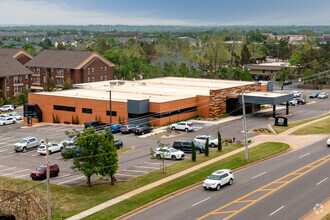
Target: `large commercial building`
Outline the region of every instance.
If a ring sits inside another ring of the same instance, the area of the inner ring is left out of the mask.
[[[250,102],[247,106],[247,112],[253,112],[259,109],[261,103],[272,104],[273,100],[270,102],[264,99],[260,100],[260,97],[278,97],[273,93],[266,93],[268,85],[249,81],[241,81],[219,80],[188,78],[166,77],[164,78],[159,78],[135,81],[115,81],[117,80],[79,84],[75,85],[75,89],[49,92],[41,92],[29,94],[29,102],[35,105],[25,112],[25,117],[31,115],[35,121],[53,122],[53,117],[58,118],[61,123],[69,123],[74,119],[78,118],[81,124],[88,121],[99,119],[103,122],[110,123],[110,105],[111,107],[111,119],[113,124],[120,120],[130,124],[143,124],[147,123],[158,126],[185,119],[197,115],[204,117],[217,117],[224,114],[240,114],[242,109],[238,99],[243,88],[245,93],[255,92],[257,100],[254,104],[252,97]],[[276,101],[288,101],[292,99],[292,95],[283,95],[289,97]],[[42,112],[37,120],[37,112]],[[110,90],[111,92],[111,103],[110,100]]]

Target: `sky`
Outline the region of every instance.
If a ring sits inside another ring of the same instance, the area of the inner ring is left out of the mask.
[[[118,24],[129,25],[187,25],[192,26],[209,25],[213,26],[232,25],[330,25],[330,0],[0,0],[0,25],[87,25],[91,24],[114,25]]]

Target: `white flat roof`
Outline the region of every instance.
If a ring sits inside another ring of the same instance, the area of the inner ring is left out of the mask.
[[[198,95],[205,96],[209,96],[211,90],[225,89],[245,85],[250,85],[257,82],[251,81],[241,81],[225,80],[207,79],[193,78],[171,77],[166,77],[162,78],[159,78],[131,81],[116,80],[96,82],[90,83],[77,84],[73,87],[79,87],[79,89],[64,90],[48,92],[39,92],[36,94],[70,97],[75,97],[102,100],[109,100],[109,91],[111,90],[112,101],[127,102],[127,100],[143,100],[148,99],[152,102],[159,103],[195,97]],[[116,85],[109,85],[114,84]]]
[[[283,93],[267,92],[250,92],[248,93],[244,93],[244,96],[259,97],[266,97],[275,98],[287,95],[289,94]]]

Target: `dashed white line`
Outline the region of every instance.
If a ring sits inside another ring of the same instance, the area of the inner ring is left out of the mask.
[[[139,168],[153,169],[160,169],[158,168],[152,167],[140,166],[133,166]]]
[[[22,170],[10,173],[6,174],[1,175],[3,176],[9,176],[16,173],[24,172],[30,169],[25,169],[23,170]]]
[[[318,185],[327,180],[329,178],[326,178],[322,180],[315,185]]]
[[[305,154],[298,157],[301,158],[302,158],[310,154],[311,153],[307,153]]]
[[[258,177],[267,173],[268,172],[264,172],[262,173],[257,175],[251,178],[253,178],[253,179]]]
[[[203,202],[208,200],[209,199],[211,198],[209,197],[196,203],[191,206],[195,206]]]
[[[124,171],[134,172],[145,173],[149,173],[147,171],[143,171],[133,170],[125,170]]]
[[[0,172],[7,171],[7,170],[16,169],[16,167],[10,167],[12,168],[3,169],[5,170],[0,170]]]
[[[62,185],[62,184],[66,183],[79,179],[83,178],[86,176],[82,176],[69,180],[62,182],[58,183],[58,185]]]
[[[284,208],[284,206],[281,207],[273,212],[274,213],[272,213],[268,216],[271,216],[280,210]]]

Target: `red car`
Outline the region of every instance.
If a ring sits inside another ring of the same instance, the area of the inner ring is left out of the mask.
[[[30,177],[34,180],[39,179],[43,179],[47,178],[47,169],[46,171],[47,165],[42,165],[30,174]],[[50,176],[58,176],[58,175],[60,171],[59,166],[56,164],[50,164]]]

